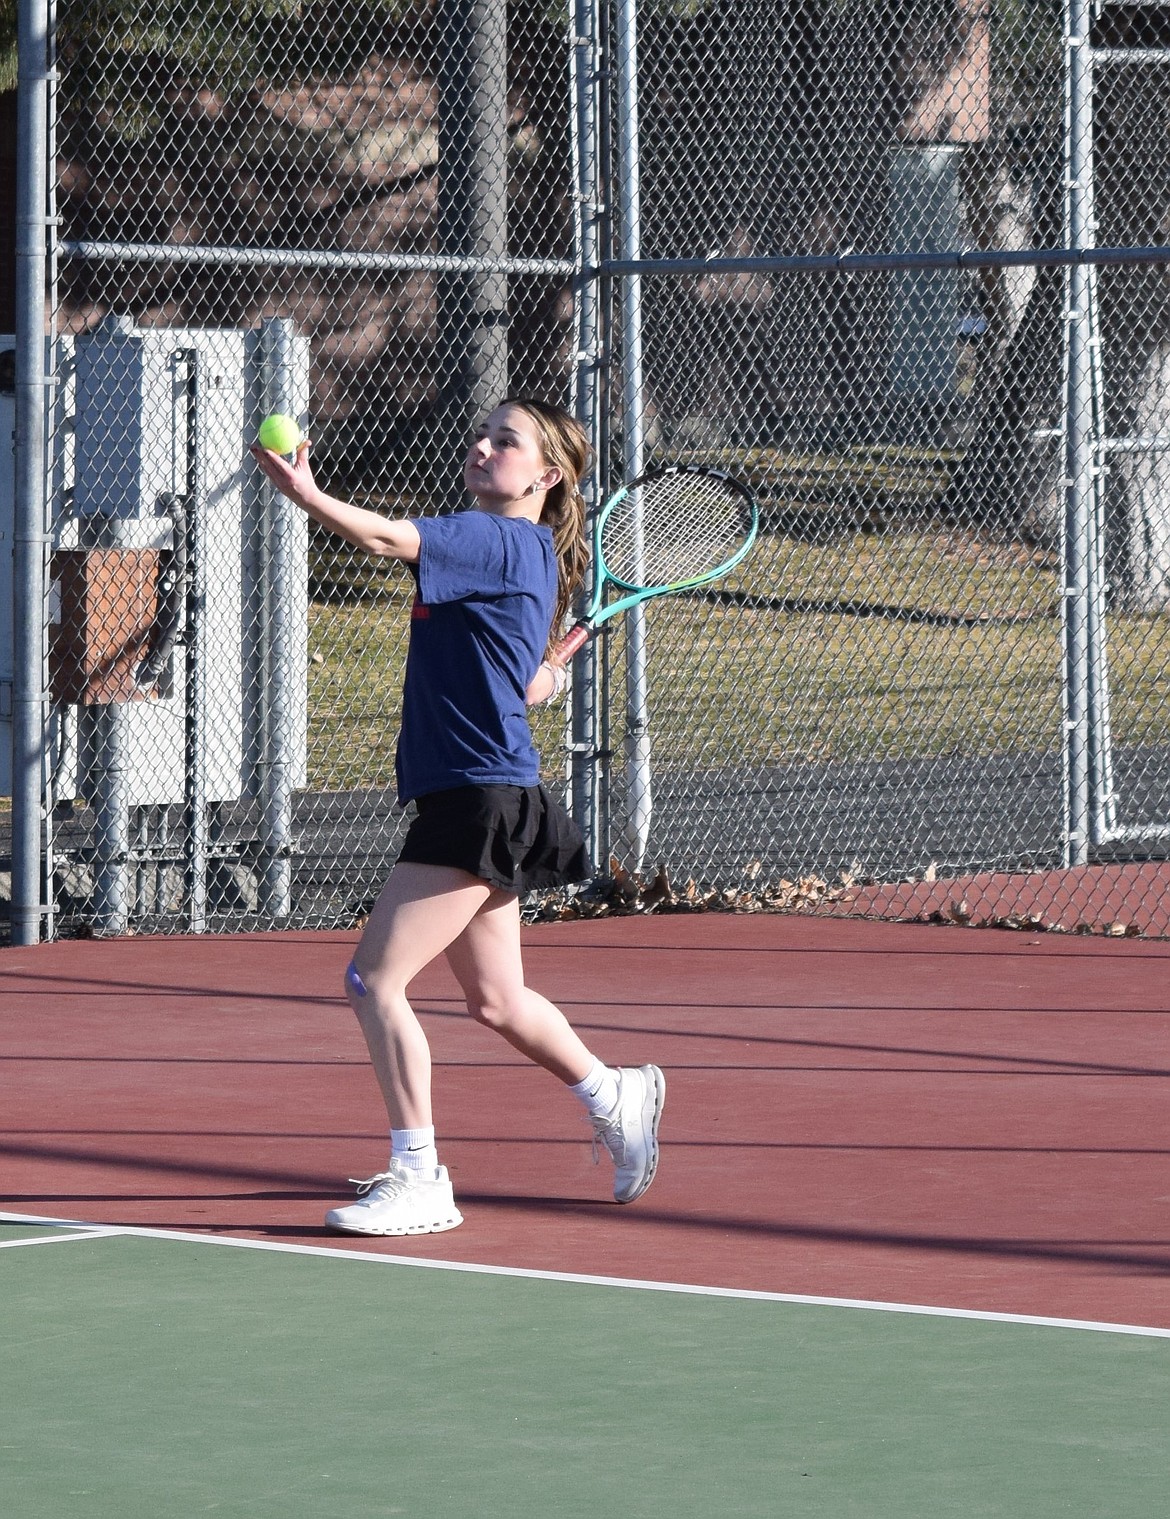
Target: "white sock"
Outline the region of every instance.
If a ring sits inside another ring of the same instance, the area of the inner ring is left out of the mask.
[[[569,1088],[590,1114],[609,1114],[617,1104],[619,1089],[617,1072],[595,1059],[592,1068],[583,1080]]]
[[[434,1125],[411,1129],[391,1129],[391,1158],[409,1169],[424,1172],[434,1171],[439,1164],[435,1140],[435,1130]]]

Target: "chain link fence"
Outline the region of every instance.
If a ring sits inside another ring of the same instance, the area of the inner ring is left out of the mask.
[[[599,877],[583,894],[528,905],[549,916],[634,907],[789,909],[1164,933],[1169,832],[1166,649],[1170,562],[1170,294],[1166,276],[1170,7],[1049,0],[462,0],[62,2],[56,35],[55,194],[60,221],[51,256],[48,879],[52,933],[353,924],[376,894],[405,826],[392,791],[397,708],[413,582],[308,527],[257,478],[245,451],[266,412],[291,412],[308,429],[317,478],[334,493],[394,514],[456,507],[463,440],[498,396],[533,393],[570,404],[595,437],[594,500],[653,460],[715,462],[752,484],[764,524],[754,553],[718,586],[621,618],[578,659],[569,700],[533,718],[549,779],[586,827]]]
[[[566,395],[572,340],[573,229],[567,118],[569,57],[563,19],[539,3],[351,4],[311,7],[277,3],[67,5],[61,13],[58,190],[63,226],[55,304],[60,360],[51,641],[55,705],[54,873],[60,929],[89,922],[100,932],[219,928],[265,922],[352,923],[370,901],[395,855],[403,820],[394,800],[394,744],[412,584],[400,567],[382,568],[306,523],[255,475],[245,449],[269,411],[295,415],[311,437],[316,475],[332,491],[390,513],[436,512],[456,506],[465,438],[496,397],[512,392]]]
[[[628,839],[636,858],[669,863],[648,894],[684,905],[693,900],[1131,932],[1164,924],[1156,896],[1167,845],[1166,571],[1166,273],[1140,254],[1165,243],[1169,16],[1164,6],[855,3],[784,7],[747,1],[731,9],[698,7],[649,18],[637,44],[641,258],[622,259],[626,388],[641,410],[624,456],[663,452],[709,459],[745,473],[758,490],[767,531],[756,553],[726,586],[701,599],[657,608],[648,622],[648,681],[626,683],[625,769],[614,779],[616,817],[654,785],[649,836]],[[1061,254],[1085,246],[1130,250],[1098,268]]]

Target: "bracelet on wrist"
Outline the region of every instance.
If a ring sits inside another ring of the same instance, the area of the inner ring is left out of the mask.
[[[553,687],[548,697],[544,698],[546,702],[559,698],[566,689],[568,682],[568,672],[566,667],[553,665],[550,661],[544,660],[541,667],[547,669],[552,677]]]

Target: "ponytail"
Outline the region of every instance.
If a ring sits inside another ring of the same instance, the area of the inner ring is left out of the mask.
[[[591,451],[585,430],[572,415],[561,408],[539,400],[520,398],[505,403],[524,411],[536,424],[541,442],[541,452],[546,463],[560,470],[561,480],[547,490],[540,520],[552,530],[558,569],[558,581],[556,605],[548,643],[549,653],[560,639],[569,621],[577,593],[584,583],[589,560],[589,544],[586,526],[586,504],[579,484],[589,469]]]

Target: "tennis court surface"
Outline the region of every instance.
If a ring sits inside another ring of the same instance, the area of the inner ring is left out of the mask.
[[[1167,1146],[1170,943],[711,913],[611,919],[526,929],[528,974],[610,1062],[658,1061],[669,1077],[660,1176],[639,1204],[617,1208],[575,1103],[464,1015],[445,967],[430,969],[413,989],[435,1053],[438,1131],[466,1224],[419,1241],[349,1239],[323,1230],[322,1213],[386,1161],[385,1118],[339,983],[353,935],[313,934],[63,942],[1,954],[4,1189],[0,1229],[6,1508],[15,1515],[697,1515],[1149,1515],[1163,1510],[1170,1471],[1170,1181]]]

